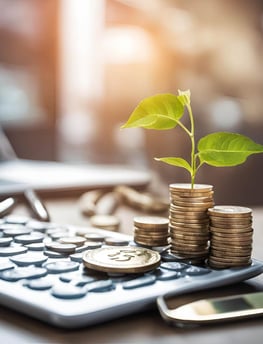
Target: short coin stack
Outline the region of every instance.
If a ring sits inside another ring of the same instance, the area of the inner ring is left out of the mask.
[[[252,210],[246,207],[230,206],[216,206],[208,210],[210,217],[210,229],[211,235],[210,244],[209,265],[214,268],[225,268],[243,266],[251,265],[252,238],[253,234],[252,223]]]
[[[169,236],[168,229],[169,222],[168,218],[155,216],[139,216],[134,218],[134,241],[138,244],[151,247],[164,246],[168,245],[168,240]]]
[[[207,210],[214,205],[212,187],[211,185],[195,184],[193,189],[190,184],[170,184],[170,212],[169,221],[171,252],[181,258],[192,262],[193,263],[202,263],[207,258],[209,250],[208,244],[209,242],[209,218]]]

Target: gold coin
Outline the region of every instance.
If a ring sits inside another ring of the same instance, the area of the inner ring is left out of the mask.
[[[165,241],[150,241],[137,239],[133,241],[137,242],[136,243],[143,246],[152,247],[166,246],[168,245],[168,241],[167,240]]]
[[[207,216],[206,212],[196,213],[192,212],[188,212],[182,213],[184,212],[173,211],[171,208],[170,213],[170,218],[174,219],[178,218],[179,219],[186,220],[188,219],[203,220],[205,219],[209,221],[209,217]]]
[[[192,203],[186,203],[180,202],[174,203],[176,202],[171,202],[171,205],[178,206],[179,206],[185,210],[183,211],[193,211],[206,212],[208,208],[212,206],[214,204],[210,203],[195,203],[195,205]]]
[[[186,249],[185,252],[190,251],[197,251],[204,250],[208,248],[207,242],[201,243],[200,245],[200,243],[184,241],[176,240],[171,239],[170,243],[173,248],[182,248]]]
[[[224,228],[234,228],[232,229],[239,228],[243,228],[252,227],[252,222],[236,223],[232,222],[219,222],[211,221],[210,224],[211,227]]]
[[[235,267],[243,267],[251,265],[252,261],[252,260],[247,261],[249,262],[243,263],[234,263],[236,262],[228,263],[223,263],[215,262],[212,260],[208,259],[208,264],[211,268],[218,269],[225,269]]]
[[[169,237],[168,233],[167,235],[160,236],[156,236],[146,235],[135,233],[134,236],[134,238],[139,238],[143,240],[143,239],[150,240],[163,240],[168,238]]]
[[[171,236],[172,234],[177,235],[186,236],[203,237],[210,237],[211,233],[207,230],[188,230],[176,229],[171,227],[169,232]]]
[[[237,206],[225,205],[217,205],[212,208],[208,209],[209,213],[213,215],[221,216],[226,217],[245,217],[250,215],[251,213],[252,215],[252,211],[250,208]]]
[[[209,229],[211,233],[223,234],[227,234],[227,233],[231,234],[235,234],[242,235],[242,233],[246,233],[250,231],[253,233],[253,228],[251,227],[243,227],[245,228],[239,227],[226,227],[222,228],[218,227],[210,226]]]
[[[190,209],[185,207],[174,204],[173,203],[172,201],[170,204],[170,211],[176,211],[184,213],[194,213],[196,215],[206,214],[208,217],[208,214],[207,209],[203,210],[198,210],[195,208]]]
[[[204,224],[208,225],[209,223],[209,219],[201,219],[185,218],[186,219],[182,218],[174,217],[169,217],[170,223],[174,223],[178,222],[190,224],[202,224],[202,225]]]
[[[252,238],[251,236],[247,237],[231,237],[231,238],[216,236],[214,233],[211,237],[211,241],[212,243],[215,242],[220,243],[221,241],[224,245],[224,243],[234,244],[238,243],[243,244],[251,244],[253,239]]]
[[[196,197],[192,196],[188,197],[184,197],[178,194],[179,195],[173,195],[172,200],[173,202],[177,203],[177,201],[181,202],[194,203],[202,203],[213,202],[213,197],[207,196],[208,195]]]
[[[192,185],[188,183],[175,183],[169,185],[169,189],[172,190],[187,192],[191,193],[198,192],[205,192],[210,191],[214,188],[213,187],[212,185],[204,184],[195,184],[193,188],[192,189]]]
[[[170,219],[170,227],[175,228],[180,228],[184,230],[196,229],[203,230],[208,228],[209,226],[208,224],[190,223],[180,221],[171,221]]]
[[[189,243],[197,243],[195,244],[207,242],[209,238],[209,236],[200,236],[202,237],[195,235],[188,235],[175,233],[171,233],[171,236],[172,240],[177,241],[175,240],[181,241],[183,240]]]
[[[244,237],[245,238],[229,237],[223,237],[212,235],[210,237],[211,245],[216,244],[216,243],[220,245],[232,245],[241,243],[239,244],[243,245],[252,245],[253,240],[252,236]]]
[[[221,249],[232,250],[241,250],[239,251],[246,250],[252,250],[252,244],[244,245],[237,244],[231,245],[227,244],[221,245],[223,244],[211,242],[211,246],[210,247],[217,250],[223,250]]]
[[[136,227],[148,229],[151,228],[159,228],[159,229],[168,227],[169,222],[168,218],[164,217],[152,216],[137,216],[139,217],[134,217],[134,224]]]
[[[209,199],[213,200],[213,192],[200,192],[202,193],[196,192],[192,193],[176,192],[170,191],[170,202],[179,198],[186,200],[190,198],[197,198],[199,197],[204,198],[202,197],[211,198]]]
[[[186,200],[172,200],[171,204],[179,206],[186,208],[192,207],[190,208],[196,209],[200,208],[203,209],[207,209],[213,206],[214,204],[214,202],[213,201],[203,202],[190,202]]]
[[[237,219],[239,218],[231,218],[231,221],[229,217],[229,221],[225,218],[221,217],[222,220],[221,221],[219,216],[216,220],[216,218],[211,218],[210,216],[210,221],[212,226],[219,227],[225,226],[234,227],[238,227],[238,226],[242,227],[247,226],[251,226],[252,224],[252,219],[240,220]]]
[[[208,250],[201,251],[197,252],[190,252],[186,253],[183,251],[181,251],[177,249],[172,247],[171,249],[171,253],[180,255],[181,257],[188,258],[195,258],[199,257],[198,258],[202,257],[203,258],[207,257],[208,253]]]
[[[251,250],[228,250],[224,249],[220,250],[214,249],[212,248],[210,251],[211,255],[215,257],[250,257],[251,255]]]
[[[209,257],[209,261],[212,261],[216,263],[216,262],[221,263],[246,263],[251,259],[250,255],[246,257],[217,257],[210,254]]]
[[[218,221],[235,222],[241,222],[252,221],[253,219],[253,215],[249,214],[245,216],[224,216],[221,214],[211,214],[208,210],[208,214],[211,220]]]
[[[168,226],[163,228],[153,228],[155,227],[151,228],[152,227],[148,228],[142,228],[134,226],[134,231],[142,232],[143,233],[148,234],[146,233],[157,234],[166,234],[168,231]]]
[[[83,256],[83,262],[86,267],[95,270],[112,273],[141,273],[149,271],[159,266],[161,258],[159,253],[155,251],[146,248],[131,246],[123,246],[117,247],[104,247],[88,251],[85,252]]]

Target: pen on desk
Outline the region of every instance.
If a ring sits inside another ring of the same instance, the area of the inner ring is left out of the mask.
[[[28,202],[31,209],[37,218],[42,221],[49,221],[50,219],[48,212],[45,206],[36,193],[33,189],[26,189],[24,192],[24,196],[27,201]]]
[[[0,204],[0,216],[3,216],[9,213],[13,208],[16,202],[16,200],[12,197],[10,197],[6,199],[1,201]]]

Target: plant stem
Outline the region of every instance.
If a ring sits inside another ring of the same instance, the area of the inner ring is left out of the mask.
[[[187,109],[189,114],[191,127],[189,137],[190,135],[191,143],[191,166],[192,170],[191,177],[191,188],[193,189],[194,187],[196,171],[196,167],[195,150],[195,139],[194,135],[195,133],[195,129],[193,115],[192,110],[190,104],[187,105]]]

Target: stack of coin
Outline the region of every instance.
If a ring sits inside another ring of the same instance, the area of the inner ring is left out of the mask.
[[[212,185],[197,184],[196,183],[192,189],[191,184],[170,184],[169,190],[170,194],[169,225],[171,241],[171,253],[177,255],[180,259],[184,259],[193,263],[202,263],[207,258],[209,250],[209,218],[207,210],[214,205]]]
[[[252,223],[252,210],[246,207],[232,206],[216,206],[208,210],[210,217],[210,230],[211,234],[210,243],[210,252],[208,261],[210,266],[214,268],[225,268],[251,265],[252,239],[253,234]]]
[[[161,246],[165,246],[168,244],[169,232],[168,228],[169,222],[168,218],[155,216],[139,216],[134,218],[134,241],[138,244],[145,246],[154,247]]]

